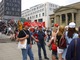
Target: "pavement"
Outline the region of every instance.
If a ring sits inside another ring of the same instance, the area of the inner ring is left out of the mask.
[[[9,43],[0,43],[0,60],[22,60],[21,50],[17,48],[17,42],[11,42]],[[34,56],[34,60],[40,60],[38,58],[38,54],[37,45],[35,43],[32,47],[32,49]],[[51,52],[46,45],[47,55],[49,58],[51,60]],[[44,60],[43,49],[41,52],[43,60]],[[29,58],[28,56],[28,60],[31,60]]]
[[[4,34],[3,35],[0,31],[0,43],[2,43],[11,42],[10,37],[11,36],[8,36]]]
[[[4,42],[0,42],[0,60],[22,60],[21,50],[17,48],[17,42],[14,42],[9,39],[9,36],[7,36],[0,34],[0,39],[2,39],[4,40],[2,41]],[[36,44],[35,43],[32,47],[32,49],[34,56],[34,60],[39,60],[38,57],[38,49]],[[46,49],[47,55],[49,58],[49,60],[51,60],[51,52],[46,45]],[[44,58],[43,51],[44,50],[41,50],[42,59],[45,60]],[[30,60],[29,57],[28,55],[28,60]],[[6,38],[7,39],[5,39],[5,38]],[[6,42],[5,43],[5,41],[6,41]],[[7,43],[7,41],[8,41],[8,42]],[[3,39],[3,38],[4,38],[4,39]]]

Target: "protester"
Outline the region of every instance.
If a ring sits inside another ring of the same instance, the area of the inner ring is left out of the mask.
[[[39,60],[42,60],[41,51],[41,47],[43,49],[44,57],[45,59],[49,60],[49,58],[48,58],[46,53],[45,44],[44,45],[45,42],[44,41],[46,37],[44,32],[42,30],[42,26],[40,26],[38,27],[39,31],[37,33],[38,38],[39,42],[37,44],[38,48],[38,52]]]
[[[74,22],[70,22],[72,23],[69,23],[68,27],[68,31],[65,32],[65,36],[67,44],[67,47],[64,51],[62,57],[64,60],[66,60],[66,57],[65,59],[66,55],[67,49],[70,43],[73,39],[78,37],[78,33],[77,35],[76,31],[75,27],[76,29],[76,24]]]
[[[65,26],[65,31],[68,31],[68,26]]]
[[[50,47],[52,51],[52,60],[56,60],[57,58],[57,48],[56,51],[52,50],[52,47],[55,48],[51,45],[55,43],[56,45],[56,40],[57,28],[55,26],[53,29],[51,38],[48,44],[49,48]]]
[[[51,31],[49,27],[47,30],[47,41],[48,43],[51,37]]]
[[[18,20],[18,29],[19,31],[22,30],[22,24],[20,20]]]
[[[38,38],[35,37],[35,30],[32,26],[30,29],[31,39],[31,43],[34,44],[35,42],[39,42]]]
[[[23,60],[27,60],[27,55],[29,55],[30,59],[30,60],[34,60],[33,52],[32,51],[30,41],[31,38],[30,33],[28,30],[28,29],[30,25],[29,26],[27,22],[24,22],[23,26],[24,26],[23,30],[20,31],[18,36],[17,40],[22,41],[25,39],[27,39],[27,45],[26,49],[21,49],[22,51]],[[26,34],[24,32],[25,30]]]
[[[78,38],[73,39],[69,45],[68,49],[67,50],[66,56],[66,60],[80,60],[80,26],[79,28],[78,31],[79,29],[78,35],[79,33]]]
[[[63,35],[65,29],[64,26],[59,26],[57,36],[56,34],[57,44],[58,48],[57,46],[58,58],[58,60],[62,60],[62,54],[63,52],[65,50],[59,47],[60,43],[59,43],[61,38]]]

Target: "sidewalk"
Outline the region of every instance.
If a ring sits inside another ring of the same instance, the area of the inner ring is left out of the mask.
[[[0,60],[22,60],[21,52],[22,51],[17,48],[17,43],[15,42],[11,42],[13,43],[0,43]],[[35,43],[32,47],[32,49],[34,56],[35,59],[33,60],[39,60],[38,58],[38,54],[37,51],[38,53],[37,46]],[[50,52],[47,46],[46,45],[47,54],[50,59],[51,60],[51,50]],[[41,51],[42,53],[43,60],[46,60],[44,58],[43,51]],[[29,58],[28,56],[28,60],[31,60]]]
[[[0,43],[2,43],[11,42],[10,38],[11,37],[4,34],[0,33]]]

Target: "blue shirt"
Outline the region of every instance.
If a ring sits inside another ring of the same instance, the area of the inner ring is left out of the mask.
[[[43,31],[38,31],[38,37],[39,43],[40,43],[44,44],[44,40],[45,34]]]
[[[67,36],[68,32],[68,30],[65,34],[65,38],[66,38],[68,44],[70,44],[70,43],[72,40],[73,39],[78,37],[78,34],[76,33],[73,34],[73,38],[70,38]]]

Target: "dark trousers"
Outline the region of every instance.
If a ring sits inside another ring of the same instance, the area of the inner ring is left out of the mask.
[[[42,58],[41,53],[41,47],[42,49],[44,54],[44,58],[47,57],[46,53],[45,44],[37,43],[38,49],[38,54],[39,58]]]
[[[50,39],[50,35],[49,34],[47,41],[48,43]]]

